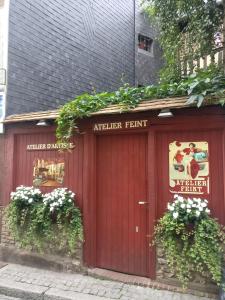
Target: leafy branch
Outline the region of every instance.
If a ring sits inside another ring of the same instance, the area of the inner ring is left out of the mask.
[[[223,24],[225,21],[225,3],[223,0],[224,6],[216,1],[218,0],[172,0],[143,0],[145,12],[150,18],[156,22],[159,29],[159,39],[163,50],[165,61],[165,66],[162,70],[161,75],[161,79],[165,81],[179,81],[183,74],[187,74],[187,69],[192,73],[199,59],[208,56],[214,61],[216,47],[218,47],[215,40],[215,37],[219,32],[222,38],[222,32]]]
[[[105,108],[110,105],[115,104],[121,107],[122,112],[135,108],[141,101],[155,99],[180,96],[188,96],[188,104],[192,104],[196,103],[199,108],[207,96],[212,97],[223,104],[225,96],[224,94],[225,86],[225,75],[220,69],[214,66],[212,66],[205,70],[196,70],[196,73],[182,78],[179,82],[169,83],[162,82],[161,84],[137,88],[138,87],[131,87],[127,84],[124,84],[118,91],[110,93],[106,92],[97,94],[88,94],[86,93],[77,97],[63,106],[60,110],[59,116],[57,120],[57,129],[56,133],[58,141],[63,142],[67,142],[71,137],[76,126],[76,120],[90,116],[91,113]]]

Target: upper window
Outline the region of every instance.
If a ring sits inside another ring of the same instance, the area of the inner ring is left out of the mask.
[[[138,36],[138,45],[139,49],[140,49],[144,50],[148,52],[152,52],[152,50],[153,40],[151,38],[144,36],[140,34]]]

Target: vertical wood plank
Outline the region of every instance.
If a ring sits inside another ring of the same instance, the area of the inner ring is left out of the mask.
[[[156,189],[156,184],[160,184],[156,179],[158,175],[156,171],[157,169],[157,162],[155,134],[154,130],[153,129],[149,131],[148,138],[148,158],[147,165],[148,165],[147,169],[148,175],[147,174],[148,185],[147,183],[148,189],[149,214],[148,219],[148,228],[147,235],[149,235],[149,240],[148,238],[149,244],[153,241],[154,226],[156,223],[156,217],[157,213],[156,211],[157,205],[156,207],[158,197]],[[151,279],[155,279],[156,273],[156,252],[155,247],[148,245],[149,247],[148,264],[148,268],[149,276]]]
[[[3,194],[3,206],[6,206],[9,202],[10,198],[10,194],[13,189],[14,169],[13,171],[14,163],[14,157],[15,153],[14,148],[14,138],[15,138],[13,134],[11,135],[6,134],[5,140],[4,151],[4,156],[6,164],[4,165],[6,166],[5,173],[5,184],[6,182]]]
[[[84,147],[83,170],[83,206],[84,228],[85,241],[84,246],[84,260],[87,265],[92,267],[96,266],[96,202],[95,198],[96,192],[96,184],[95,177],[96,179],[95,168],[95,136],[91,133],[86,133],[84,136]]]

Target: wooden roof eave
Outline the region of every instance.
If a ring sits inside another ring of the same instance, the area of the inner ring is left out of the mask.
[[[124,110],[121,106],[117,105],[111,105],[106,108],[100,110],[96,112],[91,113],[90,116],[106,115],[110,114],[129,113],[133,113],[146,111],[153,110],[158,110],[167,108],[172,109],[179,109],[194,106],[187,104],[187,97],[177,97],[175,98],[167,98],[159,99],[145,100],[139,103],[135,108],[128,111]],[[36,121],[44,119],[45,120],[53,120],[58,118],[60,109],[55,109],[57,110],[53,110],[34,112],[21,114],[11,115],[6,118],[3,122],[4,124],[12,123],[30,121]],[[214,99],[208,99],[203,106],[214,105],[220,103]]]

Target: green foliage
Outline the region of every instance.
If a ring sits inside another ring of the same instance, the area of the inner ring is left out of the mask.
[[[225,81],[225,77],[224,73],[217,68],[213,66],[212,66],[205,70],[199,69],[196,73],[192,74],[188,77],[187,78],[185,83],[187,88],[187,92],[189,96],[189,98],[187,102],[187,104],[191,104],[195,102],[196,102],[199,108],[202,104],[205,98],[205,96],[210,95],[218,99],[221,99],[221,103],[223,101],[224,95]]]
[[[9,228],[18,245],[22,248],[44,252],[73,255],[75,252],[77,243],[81,242],[83,238],[83,231],[80,211],[74,204],[74,194],[66,189],[56,189],[51,193],[42,195],[39,189],[35,189],[31,187],[22,187],[17,188],[15,193],[11,193],[11,202],[7,208],[6,215]]]
[[[197,102],[197,105],[200,106],[207,95],[215,96],[216,100],[224,97],[225,81],[225,77],[222,71],[215,67],[211,67],[205,70],[196,70],[195,74],[182,78],[179,82],[169,83],[162,83],[158,85],[154,85],[138,88],[134,87],[130,87],[126,84],[117,91],[112,93],[87,94],[84,94],[77,97],[72,101],[64,105],[60,110],[60,114],[57,120],[57,133],[56,131],[57,139],[61,142],[68,142],[73,133],[74,127],[75,129],[77,119],[81,119],[90,115],[90,113],[95,112],[112,104],[116,104],[120,106],[122,111],[126,111],[135,107],[143,100],[148,99],[162,98],[180,96],[189,96],[188,102],[191,103]]]
[[[192,72],[193,65],[193,61],[208,55],[213,56],[215,49],[215,42],[214,37],[216,33],[220,31],[223,23],[224,10],[222,5],[218,5],[216,0],[149,0],[143,0],[146,13],[153,19],[157,22],[160,34],[160,41],[163,51],[166,63],[165,67],[162,71],[161,76],[162,80],[171,81],[179,81],[188,64]]]
[[[206,205],[206,202],[199,199],[185,199],[182,197],[177,197],[174,203],[168,205],[169,210],[159,221],[155,228],[155,238],[154,243],[163,248],[169,268],[175,273],[177,277],[181,282],[185,289],[192,278],[193,272],[197,272],[204,276],[214,280],[218,286],[222,286],[222,269],[225,240],[224,228],[214,219],[209,216],[209,211]]]

